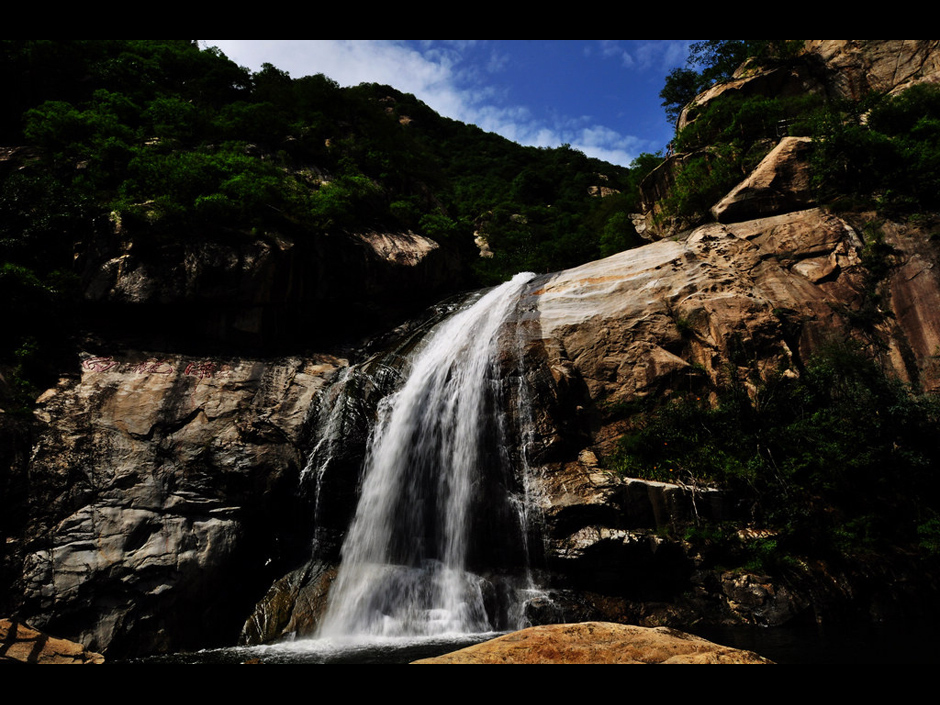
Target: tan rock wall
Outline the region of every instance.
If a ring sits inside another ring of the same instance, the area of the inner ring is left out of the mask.
[[[45,665],[99,665],[104,663],[104,657],[99,654],[91,653],[78,644],[59,639],[52,638],[22,624],[0,619],[0,663],[11,663]]]
[[[753,653],[724,647],[690,635],[668,629],[654,629],[599,623],[576,624],[532,628],[434,659],[416,662],[421,665],[463,664],[518,665],[552,664],[583,665],[617,664],[622,665],[710,664],[769,665],[771,662]]]

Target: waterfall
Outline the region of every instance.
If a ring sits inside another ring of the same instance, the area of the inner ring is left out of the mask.
[[[522,275],[485,294],[439,324],[413,354],[402,387],[381,402],[365,463],[357,512],[343,546],[341,564],[320,631],[320,637],[419,636],[482,633],[517,624],[499,625],[492,606],[511,589],[480,573],[507,567],[525,551],[525,520],[511,468],[509,426],[501,414],[508,362],[500,356],[500,343],[515,341],[510,324],[522,293],[533,275]]]

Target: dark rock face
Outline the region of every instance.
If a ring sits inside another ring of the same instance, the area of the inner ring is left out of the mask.
[[[29,462],[31,442],[30,425],[27,420],[16,418],[0,412],[0,508],[0,584],[11,587],[20,576],[18,556],[25,525],[29,517],[30,490],[29,473]],[[11,614],[13,596],[9,590],[0,591],[0,614]]]
[[[189,349],[196,345],[269,353],[312,346],[320,350],[382,332],[392,323],[415,314],[458,289],[463,278],[459,257],[431,240],[411,233],[379,233],[306,236],[232,234],[230,239],[198,237],[172,244],[138,244],[124,239],[119,225],[110,236],[111,243],[83,253],[86,300],[94,304],[96,328],[112,339],[130,340],[135,347],[142,345]]]
[[[273,643],[288,637],[303,636],[315,633],[320,616],[324,613],[330,585],[337,575],[334,567],[317,561],[312,561],[276,581],[267,594],[256,606],[243,628],[238,642],[243,645],[253,645]]]

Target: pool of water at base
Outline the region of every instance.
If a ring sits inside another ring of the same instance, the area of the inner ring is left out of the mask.
[[[939,664],[940,658],[934,647],[939,625],[931,621],[911,623],[866,623],[853,626],[810,625],[769,629],[747,628],[726,628],[688,631],[718,644],[754,652],[778,664],[885,665]],[[360,643],[303,640],[262,647],[240,647],[152,657],[120,663],[139,664],[252,664],[403,665],[453,652],[503,635],[491,633],[419,639],[379,639]]]
[[[379,639],[357,642],[336,642],[324,640],[303,640],[262,647],[241,647],[159,656],[124,662],[130,664],[206,665],[217,664],[256,664],[293,665],[315,664],[404,665],[423,659],[436,657],[502,636],[499,632],[486,634],[407,639]]]

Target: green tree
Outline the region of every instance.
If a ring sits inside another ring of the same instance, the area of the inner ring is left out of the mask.
[[[692,45],[689,60],[690,66],[697,67],[701,74],[703,85],[709,85],[729,79],[749,59],[757,59],[764,63],[791,60],[802,50],[806,40],[703,40]]]
[[[803,48],[806,40],[703,40],[692,44],[686,67],[677,68],[668,75],[665,86],[660,95],[669,120],[675,123],[684,108],[692,102],[696,96],[712,85],[728,80],[747,60],[756,59],[765,64],[793,59]]]
[[[685,106],[689,105],[702,90],[702,77],[700,73],[688,67],[680,67],[672,71],[667,77],[665,86],[659,95],[663,102],[662,106],[666,111],[666,117],[671,123],[675,123],[679,118]]]
[[[918,85],[896,96],[868,96],[861,101],[836,103],[821,112],[814,124],[815,149],[813,156],[814,172],[819,185],[830,198],[847,195],[878,200],[882,207],[912,212],[940,208],[940,99],[940,88],[932,85]]]
[[[631,476],[663,481],[715,485],[734,490],[749,509],[748,520],[777,532],[780,549],[818,557],[827,552],[852,553],[893,545],[910,547],[920,544],[930,522],[937,516],[940,458],[934,438],[940,427],[940,405],[934,395],[920,395],[889,377],[877,363],[856,344],[837,342],[823,349],[808,363],[799,380],[780,376],[767,380],[750,396],[736,376],[723,388],[692,393],[631,417],[632,431],[622,439],[618,452],[609,459],[609,466]],[[713,390],[719,400],[715,405],[707,399]]]

